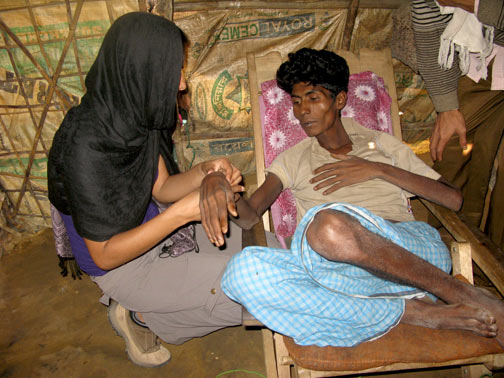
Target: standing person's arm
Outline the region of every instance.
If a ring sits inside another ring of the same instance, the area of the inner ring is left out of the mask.
[[[477,17],[480,22],[486,25],[492,26],[500,31],[504,31],[504,17],[502,17],[504,10],[504,2],[497,0],[479,0],[478,8],[474,10]]]
[[[417,67],[438,114],[430,140],[431,157],[434,161],[442,159],[443,151],[449,139],[456,133],[459,137],[459,143],[462,148],[466,150],[466,127],[464,119],[459,110],[457,91],[460,72],[458,65],[458,59],[454,59],[452,68],[446,70],[441,68],[438,62],[438,55],[440,43],[440,38],[451,16],[440,14],[439,9],[433,0],[412,0],[412,17],[417,59]]]

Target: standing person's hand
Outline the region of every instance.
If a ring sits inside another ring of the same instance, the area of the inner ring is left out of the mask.
[[[439,5],[443,6],[458,7],[468,12],[473,13],[474,13],[474,6],[475,1],[473,0],[438,0]]]
[[[464,151],[467,147],[466,134],[466,125],[462,113],[457,109],[438,113],[430,140],[430,150],[432,161],[442,160],[443,152],[446,145],[452,136],[456,133],[459,137],[460,146]]]
[[[211,160],[201,163],[201,168],[205,176],[214,172],[222,172],[228,181],[232,185],[237,185],[242,179],[240,170],[230,163],[228,159],[224,158],[218,158],[220,159]]]
[[[200,199],[199,203],[201,215],[202,224],[209,239],[214,245],[221,246],[224,244],[224,235],[228,230],[228,213],[236,217],[238,216],[235,202],[237,193],[244,191],[244,187],[228,181],[223,172],[218,171],[209,174],[202,180],[200,191]]]

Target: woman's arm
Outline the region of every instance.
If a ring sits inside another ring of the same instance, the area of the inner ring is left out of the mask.
[[[201,220],[199,205],[199,187],[203,178],[210,172],[220,172],[220,176],[225,180],[230,182],[235,186],[241,179],[241,173],[226,158],[200,163],[187,172],[170,176],[161,156],[158,163],[158,177],[153,187],[152,194],[155,199],[164,203],[173,203],[165,211],[147,222],[125,232],[115,235],[105,242],[98,242],[83,238],[95,264],[102,269],[109,270],[128,262],[149,250],[162,240],[173,231],[189,222]]]
[[[222,158],[199,163],[189,170],[185,172],[174,175],[169,175],[163,159],[160,155],[158,165],[158,176],[152,191],[153,197],[158,201],[162,203],[173,203],[191,192],[199,188],[203,179],[208,173],[215,172],[222,172],[224,176],[229,182],[234,183],[241,181],[241,172],[229,162],[226,158]]]
[[[324,194],[332,193],[342,187],[355,184],[376,178],[384,180],[401,188],[409,192],[455,211],[459,210],[462,204],[462,196],[459,190],[454,187],[441,177],[438,181],[419,175],[388,164],[369,161],[355,156],[341,155],[332,155],[341,161],[325,164],[314,171],[316,176],[309,181],[315,184],[314,190],[325,188]]]
[[[84,238],[85,243],[95,264],[100,268],[104,270],[110,270],[130,261],[144,253],[153,247],[169,234],[181,226],[189,222],[200,220],[199,203],[199,191],[193,191],[180,200],[176,202],[163,212],[150,220],[128,231],[115,235],[107,241],[99,242],[94,241]]]

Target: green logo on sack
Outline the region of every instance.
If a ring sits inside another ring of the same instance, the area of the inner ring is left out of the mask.
[[[236,75],[235,81],[227,70],[223,70],[218,76],[213,86],[211,94],[211,101],[214,112],[220,117],[227,120],[231,118],[235,111],[250,111],[248,91],[248,76]]]

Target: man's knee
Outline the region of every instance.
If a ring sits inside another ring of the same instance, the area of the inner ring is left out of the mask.
[[[354,261],[359,250],[356,235],[356,228],[363,228],[358,221],[346,213],[337,210],[327,209],[319,212],[315,215],[313,220],[308,228],[306,236],[309,244],[313,250],[330,260],[345,262]]]

